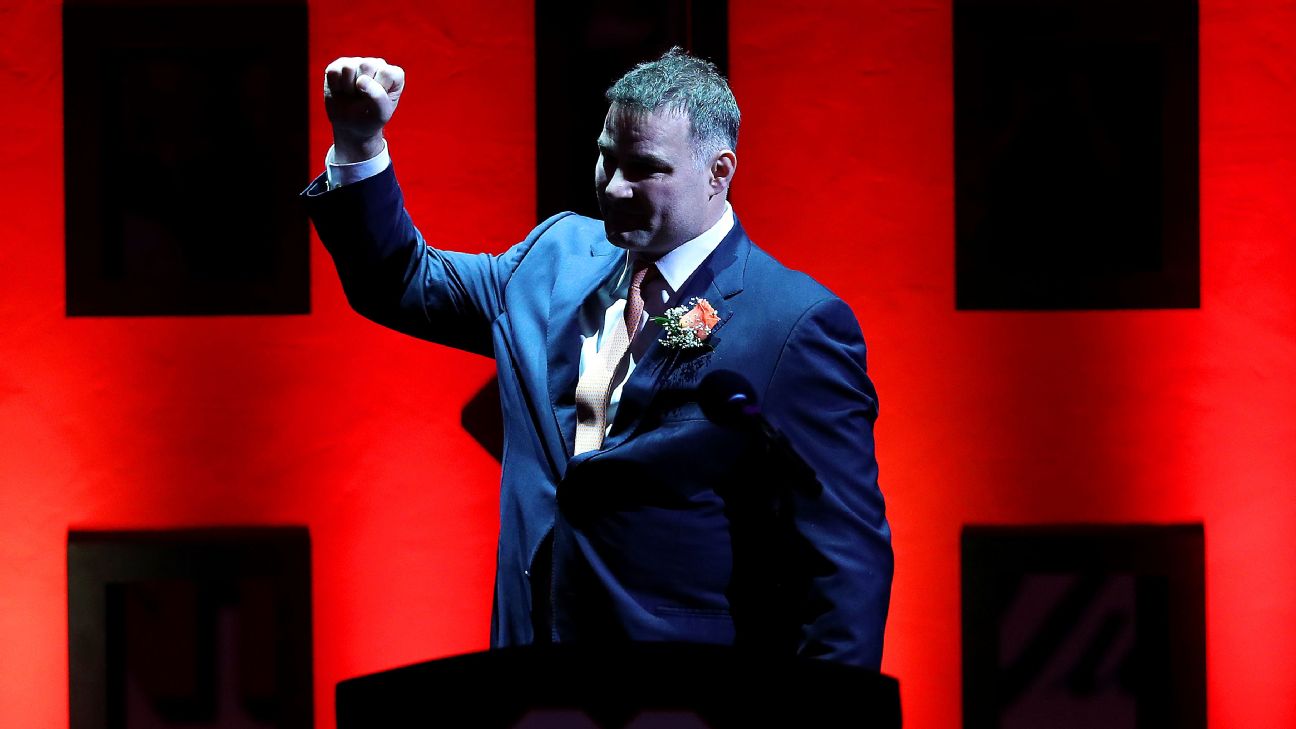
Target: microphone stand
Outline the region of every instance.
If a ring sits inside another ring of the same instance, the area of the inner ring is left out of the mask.
[[[698,385],[698,399],[705,415],[715,423],[749,434],[767,457],[768,470],[732,498],[735,563],[735,582],[747,586],[746,600],[734,600],[731,604],[737,628],[741,620],[748,630],[740,630],[736,643],[780,655],[794,655],[799,637],[799,629],[810,607],[805,603],[812,556],[794,522],[796,497],[811,499],[821,495],[823,487],[813,469],[783,434],[764,416],[752,385],[738,373],[721,369],[708,374]]]

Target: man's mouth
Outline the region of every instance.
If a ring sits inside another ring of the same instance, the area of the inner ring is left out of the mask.
[[[640,229],[646,227],[646,216],[640,214],[630,213],[622,211],[614,211],[605,214],[605,224],[610,227],[616,230],[631,230]]]

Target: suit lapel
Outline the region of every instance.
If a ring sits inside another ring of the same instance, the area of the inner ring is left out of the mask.
[[[736,219],[734,227],[720,244],[676,293],[673,305],[685,304],[695,297],[706,298],[719,312],[721,318],[708,341],[719,347],[721,329],[733,314],[731,299],[742,291],[746,264],[752,245]],[[634,433],[672,366],[683,356],[691,356],[660,344],[661,328],[650,322],[638,336],[653,336],[653,341],[624,385],[611,433],[603,443],[603,450],[616,447]]]
[[[567,458],[571,458],[576,426],[575,390],[579,373],[581,308],[600,286],[615,274],[624,263],[623,251],[604,241],[592,245],[587,255],[567,256],[562,260],[550,299],[546,345],[548,360],[547,380],[549,399]]]

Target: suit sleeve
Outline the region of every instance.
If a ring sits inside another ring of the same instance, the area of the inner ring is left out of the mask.
[[[500,255],[470,254],[438,250],[427,245],[405,209],[401,191],[390,164],[381,174],[328,192],[321,175],[301,194],[321,240],[332,257],[349,303],[357,312],[374,321],[413,336],[492,357],[491,323],[503,310],[503,292],[507,282],[536,239],[557,217],[539,226],[526,240]]]
[[[806,311],[788,338],[763,401],[766,416],[784,435],[815,472],[823,488],[817,496],[794,490],[792,514],[800,555],[795,559],[804,593],[796,612],[801,625],[798,653],[876,669],[880,665],[884,627],[888,609],[894,561],[874,450],[873,428],[878,412],[876,393],[867,373],[865,344],[857,322],[848,305],[834,297],[820,302]]]

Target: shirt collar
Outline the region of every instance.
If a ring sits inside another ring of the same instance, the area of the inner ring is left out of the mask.
[[[734,216],[731,205],[726,201],[724,211],[716,223],[698,236],[680,245],[657,260],[655,264],[663,279],[672,292],[677,291],[716,248],[734,227]]]

